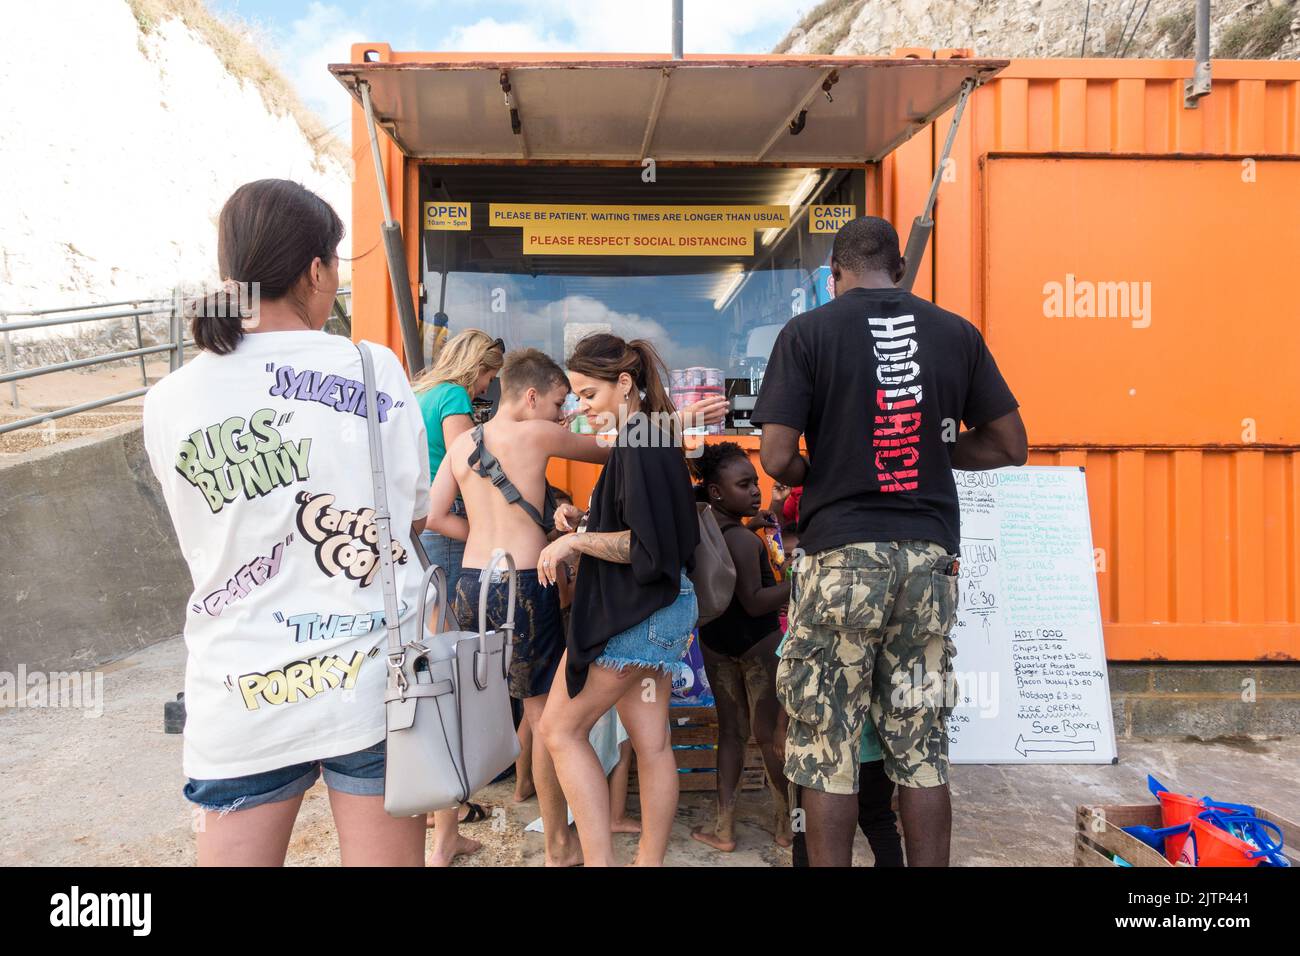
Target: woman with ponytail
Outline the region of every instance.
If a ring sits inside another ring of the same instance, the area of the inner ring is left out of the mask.
[[[642,339],[627,342],[612,334],[597,334],[582,339],[567,362],[571,388],[579,398],[579,412],[617,432],[594,492],[586,532],[563,535],[545,548],[539,557],[538,576],[545,584],[555,581],[562,561],[579,559],[563,669],[568,691],[554,690],[548,698],[540,728],[576,822],[586,865],[612,865],[609,795],[603,769],[587,737],[595,723],[611,706],[616,707],[637,755],[642,831],[635,864],[662,865],[677,804],[677,771],[667,727],[672,674],[697,620],[697,604],[688,573],[699,538],[698,519],[675,411],[664,387],[665,367],[653,347]],[[575,517],[571,507],[557,510],[557,528],[569,530]]]
[[[144,442],[194,582],[186,614],[184,794],[203,814],[196,832],[199,865],[281,865],[304,792],[324,774],[344,865],[421,865],[424,846],[424,819],[391,817],[383,811],[385,624],[360,355],[350,339],[322,332],[336,296],[342,220],[325,201],[293,181],[263,180],[242,185],[222,207],[218,224],[218,259],[223,287],[190,307],[198,356],[151,388],[144,405]],[[403,614],[414,612],[422,566],[411,552],[427,515],[430,479],[423,419],[400,362],[390,350],[373,344],[379,426],[386,466],[399,604]]]
[[[504,343],[477,329],[466,329],[453,337],[443,345],[434,364],[419,374],[412,384],[425,424],[428,440],[431,474],[436,475],[447,449],[458,436],[473,427],[472,400],[484,396],[504,363]],[[447,586],[453,594],[462,568],[464,542],[427,530],[421,534],[421,542],[430,561],[442,567],[447,575]],[[465,517],[464,502],[457,497],[451,513]]]

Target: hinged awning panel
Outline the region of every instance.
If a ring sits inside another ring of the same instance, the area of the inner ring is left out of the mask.
[[[640,160],[644,155],[667,161],[821,164],[877,161],[952,104],[966,78],[986,80],[1007,64],[1001,60],[768,57],[764,58],[598,61],[510,61],[335,64],[329,68],[355,97],[360,79],[369,82],[376,115],[409,157],[424,159]],[[514,134],[500,79],[503,72],[508,77],[522,131]],[[791,136],[789,122],[807,109],[801,133]],[[829,102],[820,87],[830,78],[835,80]]]

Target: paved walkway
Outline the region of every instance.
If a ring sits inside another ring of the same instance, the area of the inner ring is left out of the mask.
[[[102,717],[87,717],[81,710],[49,708],[0,711],[0,865],[192,864],[194,859],[190,806],[181,798],[180,737],[162,733],[162,704],[183,687],[184,647],[175,638],[102,668],[104,679]],[[960,865],[1070,865],[1075,805],[1083,803],[1136,803],[1149,801],[1144,782],[1149,771],[1177,789],[1263,804],[1293,819],[1300,819],[1300,738],[1230,743],[1122,742],[1116,766],[962,766],[954,768],[954,862]],[[737,852],[724,856],[688,838],[690,829],[711,820],[711,795],[683,793],[668,862],[675,865],[786,866],[790,855],[772,844],[767,820],[771,806],[765,792],[742,795]],[[505,810],[497,819],[465,828],[465,834],[484,841],[484,850],[464,862],[479,865],[541,865],[541,837],[522,830],[537,814],[536,801],[511,805],[512,784],[500,784],[479,795],[479,801]],[[337,845],[322,784],[308,794],[289,851],[290,864],[331,865],[338,863]],[[631,859],[635,838],[619,837],[622,857]],[[860,836],[856,861],[867,866],[871,856]]]

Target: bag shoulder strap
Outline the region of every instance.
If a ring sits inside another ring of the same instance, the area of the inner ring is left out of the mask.
[[[540,513],[531,503],[526,500],[504,472],[499,461],[484,445],[483,425],[479,424],[473,429],[472,436],[476,447],[467,460],[474,473],[489,479],[503,495],[508,503],[515,504],[522,508],[537,525],[548,534],[554,529],[555,498],[548,482],[543,505],[544,511]]]
[[[356,345],[361,360],[371,475],[375,501],[375,519],[379,540],[379,556],[385,613],[385,620],[390,667],[400,670],[403,655],[395,575],[392,558],[391,517],[388,504],[382,442],[378,417],[375,378],[373,358],[366,343],[359,341]]]
[[[724,535],[729,531],[737,529],[751,533],[753,533],[752,529],[748,528],[736,518],[729,516],[725,516],[720,512],[713,508],[713,513],[716,523]]]
[[[703,557],[704,563],[716,563],[723,573],[729,575],[735,575],[735,567],[730,551],[725,542],[725,530],[718,522],[715,511],[709,504],[697,502],[697,510],[700,527],[700,543],[698,547],[704,551]],[[700,550],[696,552],[696,572],[702,571]]]

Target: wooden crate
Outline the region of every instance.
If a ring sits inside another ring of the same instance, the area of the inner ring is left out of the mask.
[[[717,791],[716,750],[718,734],[716,710],[712,707],[689,707],[673,706],[669,711],[673,746],[679,772],[679,790],[684,791]],[[741,790],[758,790],[767,787],[761,752],[752,737],[746,746],[740,784]],[[629,784],[630,791],[637,792],[636,764],[634,759]]]
[[[1074,856],[1074,866],[1113,867],[1117,866],[1107,854],[1116,854],[1134,867],[1169,867],[1174,866],[1151,847],[1124,831],[1123,827],[1141,825],[1159,828],[1162,822],[1160,804],[1153,804],[1078,806],[1076,810],[1076,826]],[[1276,824],[1282,829],[1285,844],[1283,852],[1294,865],[1300,866],[1300,825],[1260,807],[1257,815]]]

